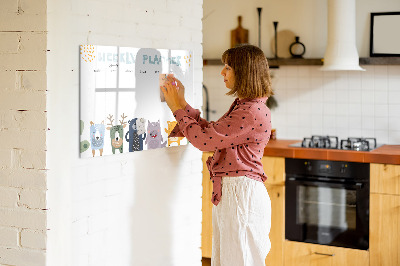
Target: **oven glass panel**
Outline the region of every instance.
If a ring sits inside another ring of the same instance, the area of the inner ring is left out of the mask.
[[[311,186],[297,186],[297,201],[298,205],[297,210],[298,211],[297,220],[297,224],[305,224],[309,226],[316,226],[320,228],[335,228],[340,230],[338,231],[344,231],[350,229],[356,229],[356,191],[342,188],[317,187]],[[319,239],[324,242],[329,239]],[[318,234],[323,238],[323,234]]]

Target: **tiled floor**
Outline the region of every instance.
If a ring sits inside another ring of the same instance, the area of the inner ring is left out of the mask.
[[[209,258],[204,258],[203,256],[202,261],[202,266],[211,266],[211,259]]]

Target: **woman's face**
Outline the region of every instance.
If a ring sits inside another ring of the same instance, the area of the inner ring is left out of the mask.
[[[226,63],[223,69],[222,68],[221,75],[223,76],[225,85],[227,88],[232,89],[234,88],[235,81],[235,77],[233,69],[228,65]]]

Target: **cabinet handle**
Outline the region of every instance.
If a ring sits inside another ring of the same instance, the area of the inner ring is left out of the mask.
[[[314,254],[318,255],[331,256],[332,256],[332,257],[336,255],[334,254],[330,254],[324,253],[314,252]]]

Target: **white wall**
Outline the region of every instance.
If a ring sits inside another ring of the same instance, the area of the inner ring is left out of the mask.
[[[49,170],[48,183],[49,228],[47,265],[68,266],[77,265],[201,265],[201,191],[202,172],[201,153],[191,146],[177,147],[86,159],[79,159],[79,44],[86,44],[194,50],[195,76],[195,92],[197,100],[192,106],[200,107],[202,103],[201,87],[202,83],[202,0],[164,0],[150,1],[138,0],[49,0],[48,5],[48,95],[48,166]]]
[[[46,0],[39,0],[33,5],[28,1],[0,1],[0,265],[44,265],[46,258],[46,222],[47,218],[46,203],[46,116]]]
[[[376,137],[378,142],[384,144],[400,144],[400,66],[388,66],[368,65],[365,72],[340,71],[336,72],[321,72],[318,66],[282,66],[278,69],[272,69],[274,91],[279,107],[272,111],[272,124],[277,130],[277,137],[283,139],[300,139],[314,135],[336,135],[340,138],[355,137]],[[326,44],[326,16],[320,15],[326,12],[327,1],[281,1],[245,2],[235,1],[228,5],[233,5],[232,11],[228,10],[226,1],[213,1],[205,0],[204,5],[203,29],[204,33],[204,58],[219,58],[223,51],[230,47],[229,31],[236,27],[236,16],[243,15],[243,27],[250,29],[250,43],[257,45],[258,19],[257,11],[258,3],[267,12],[262,21],[267,24],[264,29],[276,19],[284,25],[281,29],[293,29],[303,40],[307,48],[306,57],[323,57]],[[387,0],[378,2],[357,0],[357,46],[361,57],[369,57],[369,12],[400,11],[400,1]],[[210,120],[216,120],[224,113],[232,102],[232,98],[225,96],[226,90],[220,75],[222,66],[204,66],[204,82],[210,93],[210,109],[218,112],[210,115]],[[267,38],[273,38],[273,27],[270,26],[270,37],[263,34],[262,48],[268,57],[272,55],[271,49],[267,46]],[[246,18],[253,21],[246,25]],[[217,38],[218,34],[224,37]]]
[[[204,0],[203,36],[204,50],[204,58],[220,58],[221,54],[230,46],[230,31],[237,27],[237,17],[242,15],[242,26],[249,30],[249,44],[258,45],[258,15],[257,8],[262,7],[261,20],[261,47],[267,57],[273,56],[274,30],[273,21],[279,21],[277,31],[290,31],[295,35],[300,37],[300,41],[306,46],[306,53],[304,56],[308,58],[320,58],[324,56],[327,38],[327,0],[283,0],[279,1],[269,0],[255,0],[251,1],[231,0]],[[356,0],[356,39],[357,47],[360,57],[369,57],[370,12],[377,12],[400,11],[400,2],[397,0],[384,0],[380,1],[372,0]],[[281,42],[291,43],[282,38]],[[288,36],[291,34],[285,34],[282,36]],[[279,53],[281,48],[277,48]]]

